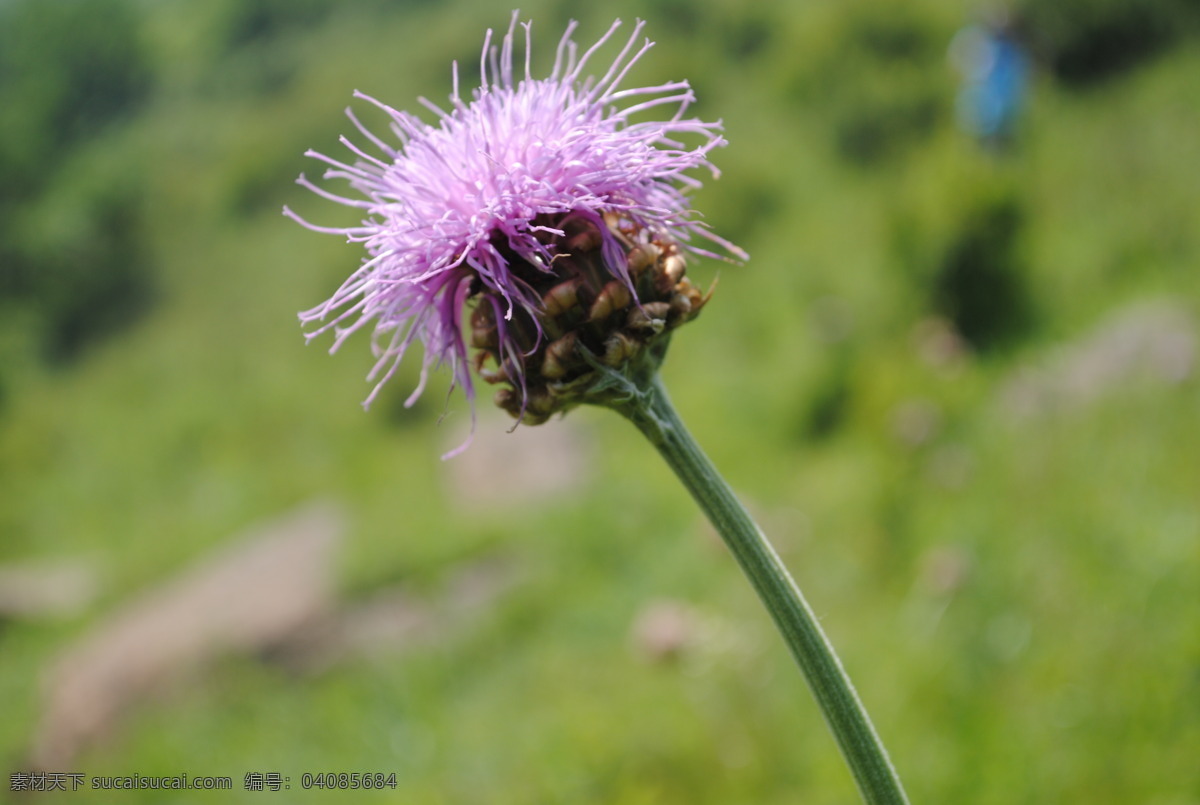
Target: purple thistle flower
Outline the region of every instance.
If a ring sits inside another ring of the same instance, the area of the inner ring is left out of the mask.
[[[378,360],[367,379],[377,383],[363,404],[368,406],[416,338],[426,349],[420,382],[405,404],[411,406],[422,393],[431,366],[448,365],[473,406],[474,394],[464,332],[464,306],[480,292],[495,309],[495,352],[515,385],[524,393],[523,360],[545,341],[543,289],[529,279],[531,270],[553,276],[565,218],[582,220],[600,234],[599,250],[606,270],[638,296],[625,258],[631,243],[605,223],[616,220],[642,238],[680,244],[692,253],[723,258],[691,242],[697,234],[728,254],[744,259],[743,251],[707,231],[688,209],[683,191],[701,184],[685,172],[702,167],[718,175],[706,156],[725,141],[717,133],[722,126],[683,116],[695,96],[685,80],[641,88],[621,88],[628,71],[654,43],[636,44],[644,24],[639,20],[620,53],[598,81],[582,74],[592,56],[619,28],[619,20],[582,56],[570,37],[577,24],[572,21],[560,41],[550,77],[536,80],[530,73],[530,23],[525,23],[524,77],[514,75],[514,37],[518,20],[516,12],[499,48],[488,31],[480,58],[481,84],[468,103],[460,99],[457,62],[448,112],[421,97],[419,101],[439,118],[431,125],[358,92],[354,94],[388,113],[397,146],[374,136],[348,108],[346,114],[379,155],[339,138],[356,160],[344,163],[311,150],[305,154],[329,164],[324,177],[346,180],[357,196],[338,196],[300,176],[298,182],[324,198],[364,210],[361,225],[334,229],[311,224],[286,207],[284,213],[312,230],[343,235],[364,245],[368,256],[327,302],[299,315],[302,323],[322,323],[305,334],[309,340],[332,329],[332,353],[354,332],[374,321],[373,348]],[[660,106],[673,109],[666,121],[631,122],[632,116]],[[675,137],[698,134],[703,143],[690,150]],[[536,334],[518,338],[518,321],[532,321]]]

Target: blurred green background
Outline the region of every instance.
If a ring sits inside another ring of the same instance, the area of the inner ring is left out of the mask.
[[[323,301],[360,260],[359,250],[286,221],[282,204],[329,226],[354,218],[293,185],[309,147],[338,156],[354,88],[416,112],[416,97],[445,98],[455,57],[471,85],[484,28],[507,26],[508,12],[475,0],[2,0],[0,11],[0,600],[0,757],[6,761],[1,800],[40,751],[80,773],[231,775],[234,792],[77,792],[46,801],[164,802],[835,803],[854,801],[853,784],[782,643],[734,565],[650,447],[613,414],[588,410],[507,436],[507,422],[483,410],[476,446],[450,463],[437,458],[461,439],[469,408],[440,374],[413,410],[402,407],[420,368],[415,353],[368,414],[359,409],[372,359],[364,335],[330,359],[327,338],[305,349],[294,313]],[[1200,444],[1197,352],[1200,252],[1200,42],[1195,4],[1185,0],[1028,2],[1017,18],[1035,63],[1026,110],[1006,148],[987,148],[957,127],[950,39],[977,16],[958,2],[654,2],[581,5],[542,1],[521,8],[535,24],[535,72],[546,71],[568,18],[588,43],[616,16],[645,18],[656,45],[631,76],[637,85],[689,78],[703,119],[723,118],[730,145],[713,156],[724,174],[694,197],[710,225],[753,255],[745,267],[693,262],[692,276],[721,283],[702,319],[678,334],[663,373],[686,420],[774,539],[841,653],[916,802],[1200,803]],[[333,589],[306,625],[239,648],[206,650],[131,687],[112,722],[64,754],[36,748],[71,726],[46,726],[62,654],[177,580],[246,531],[315,500],[333,501],[346,525],[328,568]],[[301,791],[302,773],[394,771],[394,791]],[[328,648],[368,610],[385,626],[347,650]],[[289,776],[289,793],[242,791],[246,771]],[[389,632],[389,613],[420,628]]]

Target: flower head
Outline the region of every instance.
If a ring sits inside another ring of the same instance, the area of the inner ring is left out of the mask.
[[[309,150],[306,155],[328,163],[324,177],[348,181],[354,196],[336,195],[300,177],[299,183],[326,198],[364,211],[360,225],[338,229],[312,225],[285,207],[285,213],[311,229],[343,235],[367,249],[362,264],[325,303],[299,315],[304,323],[320,323],[306,334],[309,339],[333,329],[335,351],[349,335],[373,321],[376,364],[368,378],[377,383],[364,405],[373,399],[415,339],[426,349],[421,380],[407,404],[419,397],[430,367],[445,364],[473,402],[468,346],[480,348],[478,363],[486,380],[511,384],[499,404],[525,417],[537,385],[578,380],[580,357],[608,355],[610,366],[637,347],[605,346],[622,327],[634,342],[639,332],[658,333],[692,316],[704,300],[683,280],[682,250],[718,257],[693,242],[698,234],[727,254],[744,257],[740,249],[708,232],[688,209],[683,191],[700,183],[686,172],[702,167],[717,175],[707,153],[721,144],[720,125],[684,116],[694,96],[684,80],[644,88],[622,88],[628,71],[653,43],[637,43],[643,24],[639,21],[617,57],[599,79],[583,76],[590,59],[621,25],[619,20],[581,56],[571,36],[576,24],[571,22],[559,43],[551,76],[536,80],[530,72],[530,24],[523,23],[525,45],[523,74],[514,73],[516,13],[498,48],[489,29],[480,59],[481,83],[466,102],[460,96],[456,62],[448,111],[419,99],[438,119],[432,124],[356,92],[390,116],[394,145],[370,132],[348,108],[347,114],[369,145],[367,149],[341,138],[354,160],[346,163]],[[642,113],[661,106],[672,111],[667,121],[641,121]],[[699,137],[700,145],[688,149],[679,137]],[[463,317],[472,308],[469,343]],[[526,420],[544,419],[545,404]],[[498,364],[494,370],[482,370],[488,356]],[[558,352],[547,361],[547,349],[556,343]],[[561,340],[572,332],[577,338],[568,345]]]

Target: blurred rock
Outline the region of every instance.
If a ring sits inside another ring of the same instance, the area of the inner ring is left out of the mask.
[[[950,321],[942,317],[933,316],[921,320],[914,326],[911,336],[913,346],[919,357],[926,365],[947,374],[955,373],[965,365],[970,353],[969,346]]]
[[[451,498],[466,506],[490,510],[502,507],[519,507],[571,493],[586,484],[592,477],[596,451],[588,433],[573,420],[558,418],[539,426],[519,426],[509,434],[514,421],[496,411],[488,411],[482,402],[477,428],[469,449],[442,464],[445,480],[450,489]],[[464,441],[466,433],[452,433],[451,442],[455,447]]]
[[[682,602],[673,600],[661,600],[650,603],[637,614],[631,628],[631,636],[634,647],[640,655],[653,662],[669,662],[678,660],[688,649],[693,647],[697,640],[699,628],[698,618],[691,608]]]
[[[926,443],[937,434],[942,422],[941,410],[933,401],[919,398],[911,398],[898,403],[894,408],[891,416],[893,433],[898,441],[910,448],[916,448]]]
[[[774,637],[766,623],[736,622],[683,601],[672,599],[659,599],[645,604],[632,619],[629,631],[629,642],[634,653],[649,663],[666,666],[676,666],[690,674],[705,675],[719,668],[740,668],[739,673],[757,673],[763,671],[762,652]]]
[[[953,545],[939,545],[931,548],[921,556],[918,580],[919,588],[931,596],[946,596],[954,593],[962,587],[969,579],[973,570],[973,562],[970,554],[963,546]]]
[[[279,642],[332,607],[334,554],[344,529],[342,512],[330,504],[317,502],[234,540],[230,545],[154,589],[144,593],[96,625],[63,652],[46,679],[46,709],[35,735],[28,767],[52,770],[71,768],[73,759],[86,745],[105,736],[128,709],[185,672],[193,672],[220,653],[232,650],[255,651]]]
[[[1003,388],[1000,397],[1006,411],[1016,418],[1027,418],[1064,410],[1074,410],[1129,386],[1170,386],[1186,380],[1195,371],[1197,334],[1195,320],[1186,308],[1170,299],[1134,304],[1117,312],[1084,337],[1064,345],[1041,361],[1021,368]]]
[[[506,559],[488,559],[465,564],[455,569],[435,591],[419,593],[402,585],[377,591],[364,601],[354,603],[326,617],[318,624],[297,634],[272,652],[272,658],[295,672],[316,674],[342,662],[365,657],[393,656],[409,649],[444,640],[462,631],[477,620],[481,612],[491,611],[498,599],[521,581],[521,568]]]
[[[94,600],[98,589],[96,574],[91,566],[81,561],[60,561],[56,562],[32,562],[0,566],[0,620],[7,618],[33,619],[52,617],[66,617],[79,614]]]

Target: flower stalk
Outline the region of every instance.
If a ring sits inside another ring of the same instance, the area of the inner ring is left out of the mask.
[[[513,60],[519,34],[516,13],[498,46],[488,30],[480,58],[480,86],[463,98],[456,65],[448,108],[420,101],[438,117],[435,125],[357,92],[389,118],[394,143],[373,134],[349,109],[347,113],[366,145],[342,137],[350,162],[308,151],[326,166],[324,177],[349,183],[348,196],[329,191],[301,176],[298,182],[320,196],[361,211],[361,223],[344,228],[315,225],[286,207],[284,213],[314,231],[344,236],[367,251],[360,264],[326,302],[300,314],[311,338],[332,332],[332,352],[360,328],[374,328],[371,402],[415,341],[425,346],[421,379],[406,405],[419,398],[429,369],[447,366],[475,410],[471,367],[484,382],[498,386],[494,402],[524,425],[538,425],[583,403],[612,408],[631,420],[663,455],[716,527],[771,613],[810,685],[868,804],[907,802],[893,767],[833,649],[775,551],[683,426],[657,375],[674,330],[694,319],[710,299],[686,278],[686,255],[745,261],[747,253],[707,229],[687,203],[686,191],[701,185],[690,173],[698,169],[718,175],[709,152],[725,144],[720,125],[686,115],[694,96],[686,80],[636,88],[622,83],[649,46],[639,21],[602,78],[584,77],[587,64],[621,24],[617,20],[595,45],[582,51],[572,39],[573,21],[561,37],[550,76],[535,80],[530,71],[531,26],[524,22],[525,71]],[[670,111],[663,120],[640,120],[643,112]]]
[[[835,651],[796,584],[778,556],[774,548],[685,427],[657,373],[621,401],[609,406],[629,419],[656,448],[706,514],[758,593],[801,669],[866,802],[875,805],[908,803],[902,784],[873,725]]]

